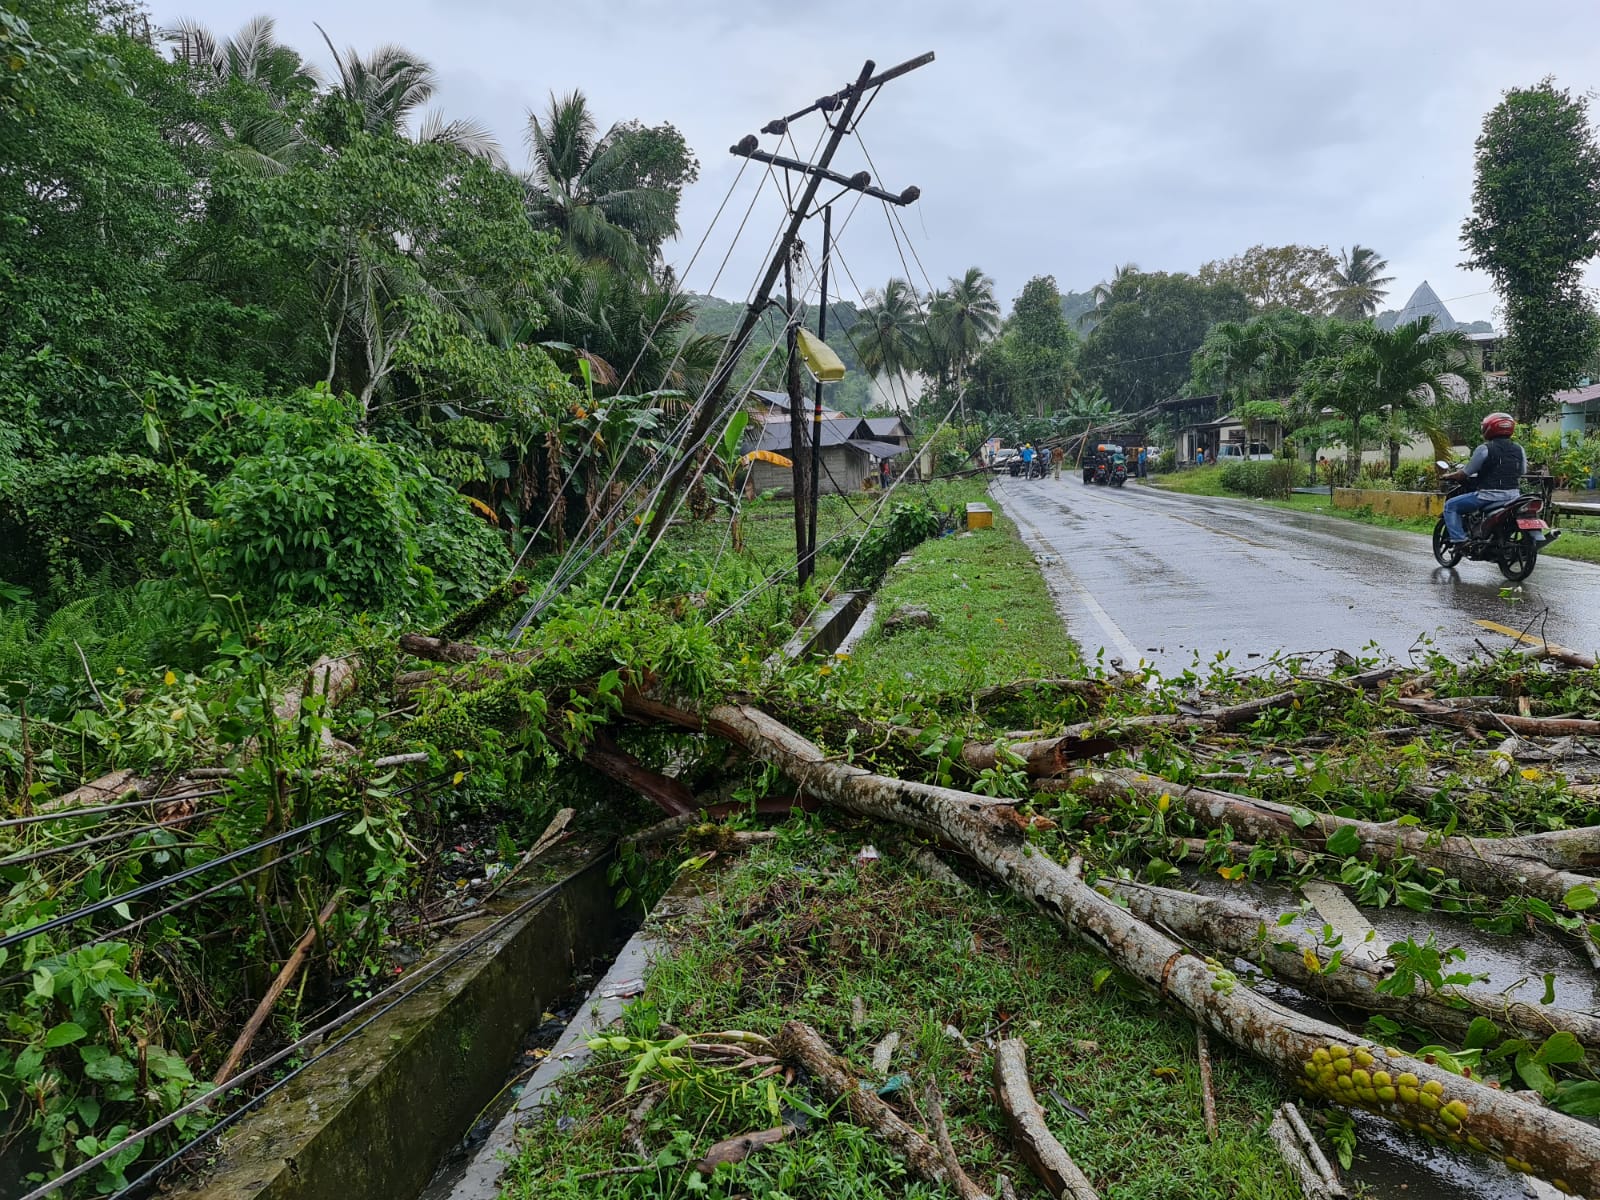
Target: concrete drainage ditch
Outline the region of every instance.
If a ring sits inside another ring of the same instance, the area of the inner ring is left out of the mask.
[[[614,950],[623,928],[606,875],[610,854],[592,849],[570,851],[543,864],[547,879],[565,879],[561,887],[452,962],[411,996],[296,1077],[224,1136],[216,1162],[183,1189],[213,1200],[399,1200],[420,1195],[443,1160],[502,1089],[527,1033],[556,998],[573,990],[575,978],[588,963]],[[412,970],[424,967],[542,890],[533,884],[508,894],[479,920],[466,923]]]

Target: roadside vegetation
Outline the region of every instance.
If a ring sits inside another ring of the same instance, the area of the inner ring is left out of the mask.
[[[1028,1195],[1032,1177],[1012,1149],[990,1091],[990,1040],[1001,1035],[1028,1041],[1030,1070],[1052,1128],[1103,1194],[1159,1200],[1169,1196],[1291,1198],[1300,1194],[1263,1130],[1274,1106],[1289,1095],[1225,1050],[1213,1058],[1220,1136],[1209,1140],[1200,1113],[1200,1082],[1192,1027],[1171,1012],[1100,977],[1103,959],[1069,947],[1016,901],[964,885],[929,880],[871,825],[821,816],[779,826],[777,838],[691,887],[711,889],[705,909],[670,928],[671,955],[655,965],[618,1034],[637,1041],[570,1081],[527,1130],[507,1187],[507,1197],[647,1197],[878,1198],[950,1194],[910,1179],[882,1142],[857,1130],[802,1080],[777,1077],[771,1092],[753,1078],[760,1068],[720,1073],[709,1065],[635,1070],[641,1055],[678,1034],[740,1029],[774,1038],[785,1020],[805,1020],[913,1121],[930,1078],[939,1085],[958,1157],[977,1179],[1006,1173]],[[805,1124],[788,1139],[695,1181],[691,1166],[712,1143],[787,1120]],[[883,858],[859,862],[858,851],[874,841]],[[635,1174],[601,1174],[637,1162]]]

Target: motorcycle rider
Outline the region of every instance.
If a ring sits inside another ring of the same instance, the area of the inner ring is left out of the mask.
[[[1457,546],[1463,546],[1468,539],[1463,525],[1466,513],[1484,510],[1516,499],[1520,494],[1519,482],[1527,467],[1525,451],[1512,438],[1515,428],[1515,419],[1505,412],[1495,412],[1486,416],[1480,424],[1485,440],[1462,467],[1443,476],[1447,480],[1475,479],[1476,490],[1449,499],[1444,506],[1444,523],[1451,541]]]

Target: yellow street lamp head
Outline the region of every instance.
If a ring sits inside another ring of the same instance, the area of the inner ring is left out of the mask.
[[[847,372],[841,359],[827,344],[806,329],[799,329],[796,334],[797,348],[808,371],[816,381],[825,383],[841,381]]]

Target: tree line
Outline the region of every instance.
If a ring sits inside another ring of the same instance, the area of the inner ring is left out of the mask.
[[[1505,376],[1488,378],[1467,334],[1493,331],[1487,324],[1444,330],[1429,319],[1398,324],[1404,312],[1380,309],[1394,280],[1381,253],[1357,242],[1335,254],[1324,246],[1258,244],[1232,257],[1207,261],[1195,273],[1147,271],[1129,262],[1086,292],[1062,294],[1050,275],[1031,279],[1001,321],[990,280],[978,267],[945,290],[923,295],[901,278],[868,296],[862,365],[897,388],[905,405],[931,417],[948,410],[958,385],[966,408],[986,414],[988,428],[1040,437],[1108,423],[1116,413],[1146,413],[1162,399],[1212,395],[1250,424],[1272,419],[1308,445],[1342,445],[1354,461],[1364,445],[1386,444],[1392,463],[1412,431],[1427,430],[1457,441],[1471,438],[1476,412],[1503,406],[1528,423],[1550,414],[1554,393],[1600,373],[1600,321],[1581,283],[1583,269],[1600,250],[1600,161],[1586,101],[1549,81],[1510,90],[1486,118],[1476,147],[1473,207],[1461,230],[1466,267],[1486,271],[1496,283],[1505,327],[1496,356]],[[938,313],[972,311],[972,296],[980,297],[984,319],[963,325],[960,341],[940,330]]]

